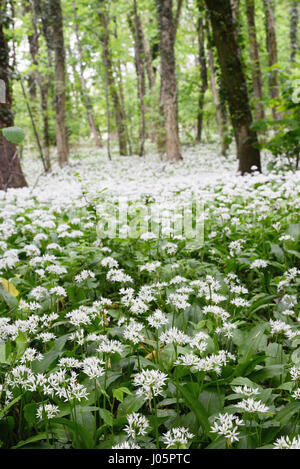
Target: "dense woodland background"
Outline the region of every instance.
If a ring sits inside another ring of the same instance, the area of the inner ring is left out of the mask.
[[[106,146],[109,159],[116,144],[120,155],[145,154],[147,149],[157,151],[170,162],[182,159],[181,144],[215,140],[219,136],[221,153],[225,156],[230,142],[236,140],[240,172],[250,172],[254,165],[260,170],[260,148],[268,148],[276,157],[283,154],[293,169],[298,168],[299,152],[300,119],[297,86],[299,89],[299,0],[119,0],[0,0],[1,13],[0,22],[0,77],[7,85],[6,103],[0,104],[0,128],[16,125],[24,129],[27,136],[26,151],[38,151],[46,171],[51,171],[51,158],[58,158],[61,167],[68,163],[69,148],[83,141],[100,148]],[[25,185],[25,181],[15,155],[14,143],[7,144],[5,152],[3,139],[0,148],[0,188]]]

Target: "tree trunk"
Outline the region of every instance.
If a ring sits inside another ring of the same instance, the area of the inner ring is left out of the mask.
[[[265,15],[266,41],[266,45],[268,53],[268,63],[269,67],[271,67],[278,63],[278,59],[277,44],[275,26],[274,6],[272,0],[263,0]],[[269,82],[269,86],[270,94],[271,99],[276,100],[279,96],[279,87],[278,74],[277,70],[273,70],[270,74]],[[272,114],[274,119],[277,120],[281,118],[280,114],[277,111],[276,106],[272,106]]]
[[[73,0],[74,20],[74,26],[77,45],[78,56],[78,60],[80,69],[80,78],[82,95],[84,104],[87,112],[88,120],[90,128],[92,134],[97,148],[102,148],[102,144],[99,135],[95,121],[93,109],[86,82],[84,75],[84,71],[82,47],[79,31],[78,20],[76,8],[76,0]]]
[[[198,101],[197,131],[196,138],[196,142],[200,143],[202,138],[203,119],[204,105],[205,94],[207,90],[208,86],[207,67],[206,63],[205,50],[205,44],[204,29],[203,20],[201,16],[203,10],[201,7],[201,1],[199,0],[197,1],[198,11],[199,17],[197,23],[198,54],[200,70],[200,77],[201,83],[199,96]]]
[[[171,162],[180,160],[182,159],[180,147],[178,123],[178,113],[177,86],[175,62],[175,53],[174,49],[176,36],[176,24],[178,24],[179,14],[174,19],[172,10],[173,4],[173,0],[157,0],[157,7],[159,20],[160,40],[161,62],[161,98],[164,112],[165,122],[166,150],[166,154],[167,160]]]
[[[145,58],[143,42],[143,37],[141,29],[140,19],[138,15],[137,8],[136,0],[133,0],[133,22],[130,13],[128,16],[128,20],[132,35],[134,39],[135,53],[135,64],[138,86],[138,96],[140,107],[140,137],[141,143],[139,152],[139,156],[144,156],[144,149],[146,134],[145,111],[145,104],[144,100],[145,96]]]
[[[232,13],[234,26],[236,37],[237,41],[240,33],[239,15],[240,11],[240,0],[230,0],[231,5],[232,9]]]
[[[45,171],[47,172],[51,170],[51,165],[49,147],[49,130],[48,107],[48,93],[50,78],[50,76],[43,76],[39,70],[38,54],[39,52],[39,35],[37,23],[37,19],[38,9],[37,0],[29,0],[29,9],[31,16],[33,30],[33,34],[29,36],[30,50],[33,65],[35,66],[35,72],[33,76],[35,87],[34,89],[36,90],[36,83],[38,86],[40,91],[43,126],[43,145],[42,156],[44,161]],[[35,90],[35,99],[36,97],[36,92]],[[33,96],[31,96],[32,100]]]
[[[123,83],[123,77],[120,58],[119,60],[119,57],[116,61],[116,65],[114,68],[117,77],[117,81],[120,99],[121,107],[123,111],[124,117],[124,119],[125,133],[127,141],[129,153],[131,156],[132,152],[130,127],[130,123],[128,121],[126,112],[125,107],[125,99]],[[114,36],[118,42],[117,20],[115,16],[113,17],[114,27]],[[113,65],[115,65],[114,62]]]
[[[299,11],[299,4],[298,0],[292,0],[290,12],[291,21],[290,22],[290,35],[291,51],[290,60],[292,64],[296,61],[296,57],[299,46],[298,41],[297,33],[298,33]]]
[[[252,172],[254,165],[261,171],[260,155],[259,150],[255,148],[258,142],[256,132],[251,130],[252,118],[250,107],[246,80],[241,63],[238,44],[234,33],[232,13],[230,0],[205,0],[207,8],[209,12],[212,26],[214,40],[216,45],[225,89],[227,93],[230,113],[235,134],[235,138],[237,147],[237,155],[239,162],[239,171],[243,174]]]
[[[14,125],[13,113],[11,109],[12,103],[12,99],[10,77],[13,71],[10,67],[9,61],[8,44],[8,40],[4,33],[4,27],[8,25],[8,17],[7,0],[0,0],[0,74],[1,86],[5,88],[5,102],[0,101],[0,129]],[[19,188],[27,186],[25,178],[22,171],[17,150],[16,145],[7,141],[4,136],[0,136],[0,190],[6,190],[9,188]]]
[[[227,130],[226,102],[217,88],[215,68],[215,64],[214,59],[212,45],[211,46],[212,41],[210,29],[209,25],[207,25],[208,43],[208,55],[210,70],[210,76],[211,88],[215,105],[218,129],[219,134],[221,142],[221,154],[226,157],[227,151],[229,146],[225,139],[225,133]]]
[[[246,11],[248,27],[249,43],[250,49],[250,53],[252,76],[255,115],[256,119],[264,119],[265,115],[264,108],[262,102],[263,97],[262,84],[262,77],[260,63],[259,52],[256,32],[255,15],[255,0],[246,0]]]
[[[50,0],[51,14],[51,30],[55,55],[55,85],[56,107],[56,137],[59,165],[62,167],[68,163],[69,148],[68,143],[68,138],[66,126],[66,78],[65,55],[63,23],[63,19],[61,5],[61,0]]]
[[[124,110],[121,104],[121,100],[117,91],[117,87],[113,73],[112,57],[110,49],[108,25],[107,22],[107,16],[103,9],[105,4],[104,0],[99,0],[99,5],[101,9],[98,14],[98,16],[101,28],[101,41],[103,49],[104,63],[106,71],[107,81],[110,94],[112,98],[114,104],[114,108],[115,118],[118,136],[119,145],[119,149],[120,155],[125,156],[128,154],[127,149],[127,141],[126,122]]]

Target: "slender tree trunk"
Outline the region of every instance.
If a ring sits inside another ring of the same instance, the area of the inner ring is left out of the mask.
[[[166,149],[167,160],[171,162],[182,159],[180,147],[178,123],[177,79],[176,78],[175,55],[174,49],[176,36],[176,27],[178,23],[179,13],[174,18],[172,9],[173,5],[173,0],[157,0],[157,5],[159,21],[160,37],[161,63],[161,96],[164,113],[165,121]]]
[[[272,0],[263,0],[265,15],[266,41],[266,45],[268,53],[268,63],[269,67],[272,67],[279,62],[278,61],[277,43],[275,25],[274,5]],[[269,82],[270,98],[276,100],[279,96],[279,85],[278,74],[277,70],[273,70],[270,74]],[[277,111],[276,106],[272,106],[272,114],[274,119],[277,120],[281,118],[280,114]]]
[[[233,22],[236,24],[240,23],[239,22],[239,14],[240,4],[240,0],[230,0],[231,6],[232,6],[232,10]]]
[[[61,0],[50,0],[51,12],[51,30],[55,55],[55,83],[56,111],[56,136],[59,165],[62,167],[68,163],[69,148],[68,143],[68,138],[66,126],[66,78],[65,55],[63,23],[63,19],[61,5]]]
[[[132,35],[134,39],[135,53],[135,64],[138,86],[138,93],[140,116],[140,137],[141,143],[140,145],[139,156],[144,156],[144,149],[146,134],[145,109],[145,104],[144,100],[145,96],[145,59],[143,43],[143,36],[141,30],[140,18],[137,11],[137,7],[136,0],[133,0],[133,21],[130,13],[128,16],[128,20]]]
[[[196,142],[200,143],[202,138],[203,119],[204,105],[205,94],[207,90],[208,86],[207,67],[206,63],[205,48],[205,40],[203,20],[201,16],[202,12],[201,1],[199,0],[197,2],[199,17],[197,23],[198,54],[200,70],[200,77],[201,81],[200,90],[198,101],[197,131],[196,138]]]
[[[221,97],[219,92],[217,88],[216,80],[215,65],[212,47],[211,46],[210,28],[208,26],[208,33],[209,37],[208,46],[208,53],[210,72],[210,78],[211,88],[215,105],[218,129],[219,134],[221,143],[221,155],[226,156],[228,148],[228,144],[225,139],[225,133],[227,130],[226,105],[226,103],[221,101]]]
[[[290,34],[291,52],[290,59],[291,63],[295,63],[296,59],[297,52],[299,48],[298,35],[299,11],[299,1],[297,0],[292,0],[291,4],[290,13]]]
[[[125,115],[118,92],[117,91],[117,87],[113,73],[112,57],[111,55],[109,39],[108,22],[107,16],[103,8],[105,4],[104,0],[99,0],[98,2],[101,9],[98,14],[100,24],[101,28],[101,41],[103,49],[104,63],[106,70],[107,80],[109,91],[113,101],[114,105],[114,110],[117,130],[118,134],[119,148],[120,155],[125,156],[128,154],[127,149],[127,143],[126,120]]]
[[[12,110],[12,99],[10,78],[13,71],[10,67],[9,61],[8,44],[8,40],[4,32],[4,28],[9,22],[8,17],[7,0],[0,0],[0,79],[1,81],[0,86],[5,88],[3,91],[5,95],[5,99],[0,101],[0,129],[14,125],[14,120]],[[15,144],[7,141],[4,137],[0,135],[0,190],[6,190],[9,188],[18,188],[25,187],[27,184],[21,168],[17,149]]]
[[[80,67],[80,76],[81,88],[83,99],[84,104],[87,112],[88,120],[90,128],[92,134],[97,148],[101,148],[103,146],[101,142],[100,138],[95,121],[94,112],[93,114],[93,109],[86,82],[84,75],[83,54],[82,50],[82,46],[79,31],[79,23],[77,15],[76,4],[76,0],[73,0],[74,22],[74,26],[77,46],[79,67]]]
[[[123,111],[124,117],[124,121],[125,131],[128,147],[129,152],[130,156],[132,153],[131,136],[130,127],[130,123],[127,117],[125,102],[125,99],[123,83],[123,77],[121,63],[119,57],[116,61],[116,65],[113,61],[114,68],[117,78],[118,89],[120,98],[121,106]],[[114,35],[117,41],[118,41],[117,19],[114,15],[113,19],[114,25]]]
[[[37,23],[37,10],[38,12],[37,0],[29,0],[29,9],[31,16],[33,30],[33,34],[29,36],[30,50],[33,65],[35,66],[34,78],[35,90],[36,90],[36,83],[40,91],[41,106],[43,125],[43,149],[40,149],[44,163],[46,173],[51,170],[51,165],[49,147],[49,133],[48,110],[48,92],[50,77],[42,76],[39,70],[39,63],[38,59],[39,47],[39,35]],[[31,92],[31,99],[34,100]],[[35,100],[36,98],[36,91],[35,92]]]
[[[234,33],[232,13],[230,0],[205,0],[210,16],[215,44],[217,49],[224,85],[227,92],[230,113],[235,134],[235,138],[237,147],[237,155],[239,162],[239,170],[242,174],[252,172],[252,167],[255,166],[261,171],[260,155],[259,151],[256,147],[258,142],[256,132],[251,130],[252,118],[250,107],[246,80],[241,63],[238,44]]]
[[[246,10],[248,29],[249,40],[252,77],[254,99],[254,103],[255,115],[256,119],[265,119],[265,114],[264,109],[262,101],[263,97],[262,84],[262,77],[260,63],[258,44],[256,32],[255,15],[255,0],[246,0]]]
[[[52,78],[53,58],[53,50],[51,26],[50,24],[51,16],[50,6],[47,0],[34,0],[32,1],[34,13],[34,21],[36,32],[37,30],[37,19],[41,18],[41,30],[46,43],[48,63],[48,71],[43,74],[40,73],[40,79],[38,80],[41,96],[41,104],[43,119],[43,144],[45,157],[49,170],[51,169],[50,154],[50,150],[51,140],[49,124],[49,99],[53,94],[53,82]]]
[[[155,71],[152,62],[152,60],[150,48],[146,39],[143,29],[142,23],[140,17],[139,18],[140,28],[141,38],[142,36],[143,51],[148,79],[149,89],[151,90],[154,88],[155,84]]]

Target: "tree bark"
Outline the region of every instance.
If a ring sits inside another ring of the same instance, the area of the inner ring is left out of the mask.
[[[262,101],[263,97],[262,84],[262,77],[260,63],[258,44],[256,32],[255,13],[255,0],[246,0],[246,10],[248,29],[250,52],[251,65],[252,77],[254,100],[254,104],[255,114],[256,119],[265,119],[265,114],[264,109]]]
[[[66,78],[65,55],[62,8],[61,7],[61,0],[50,0],[51,18],[51,32],[55,56],[55,77],[56,119],[56,135],[58,158],[60,167],[65,166],[68,162],[69,149],[68,142],[68,136],[66,126]]]
[[[101,28],[101,41],[103,49],[104,63],[106,71],[107,81],[109,90],[114,106],[115,118],[118,136],[120,155],[125,156],[128,154],[127,147],[127,143],[126,120],[124,110],[117,89],[117,87],[113,73],[112,55],[111,54],[109,38],[108,21],[106,13],[104,10],[105,2],[104,0],[99,0],[99,5],[101,9],[98,14],[98,16]]]
[[[290,11],[290,18],[291,16],[290,25],[290,34],[291,52],[290,59],[291,63],[295,63],[296,59],[297,52],[299,48],[299,44],[297,35],[298,31],[299,15],[299,4],[298,0],[292,0]]]
[[[204,105],[205,94],[207,90],[208,86],[207,67],[206,63],[205,48],[205,42],[204,27],[203,20],[201,16],[203,10],[201,7],[201,0],[197,0],[198,11],[199,17],[197,23],[198,54],[198,57],[200,69],[200,81],[201,79],[200,91],[198,101],[197,129],[196,142],[200,143],[202,138],[203,119]]]
[[[145,109],[145,104],[144,100],[145,96],[145,59],[142,30],[141,29],[140,18],[138,14],[136,0],[133,0],[133,22],[130,13],[128,16],[129,25],[134,39],[135,53],[135,64],[138,86],[138,97],[140,106],[140,137],[141,143],[139,152],[139,156],[144,156],[144,150],[146,134]]]
[[[77,45],[78,57],[79,66],[80,70],[80,78],[82,95],[88,118],[89,126],[95,142],[96,148],[102,148],[102,145],[97,128],[93,111],[93,107],[91,101],[88,91],[86,81],[84,75],[83,54],[82,50],[82,46],[79,31],[78,20],[76,8],[76,0],[73,0],[74,20],[74,27]]]
[[[180,147],[178,123],[178,108],[177,87],[175,57],[175,53],[174,49],[176,36],[176,25],[178,24],[180,8],[178,8],[174,19],[172,10],[173,4],[173,0],[157,0],[157,6],[159,22],[160,38],[161,64],[161,99],[163,107],[165,120],[166,152],[167,161],[172,162],[177,161],[182,159]],[[178,7],[183,4],[178,3]]]
[[[243,174],[253,172],[252,166],[256,166],[258,170],[261,170],[260,155],[259,151],[256,147],[257,143],[257,133],[251,130],[252,118],[247,89],[247,85],[240,58],[239,47],[235,35],[233,25],[232,10],[230,0],[205,0],[210,16],[214,39],[216,46],[224,84],[227,93],[230,113],[235,134],[235,138],[237,147],[237,155],[239,162],[239,171]]]
[[[278,63],[278,58],[277,43],[275,25],[274,5],[272,0],[263,0],[265,15],[266,42],[267,52],[268,50],[268,63],[269,67],[272,67]],[[269,83],[269,90],[271,99],[276,100],[279,96],[279,85],[278,74],[277,70],[273,70],[270,74]],[[281,118],[281,115],[277,111],[275,104],[272,108],[272,114],[274,119],[277,120]]]
[[[30,51],[33,65],[35,66],[35,71],[33,78],[36,90],[36,83],[40,91],[41,106],[43,125],[43,150],[42,150],[45,166],[45,171],[47,172],[51,170],[50,150],[49,149],[50,144],[49,133],[48,103],[48,93],[50,81],[50,75],[44,76],[41,73],[39,69],[39,61],[38,59],[39,47],[38,14],[38,7],[37,0],[29,0],[28,8],[31,15],[33,34],[28,37],[30,44],[31,42]],[[35,99],[36,97],[36,91],[35,92]]]
[[[8,40],[3,29],[9,25],[7,4],[7,0],[0,0],[0,74],[1,86],[5,88],[5,102],[0,101],[0,129],[13,126],[14,124],[12,109],[11,74],[13,71],[10,67],[9,61],[8,44]],[[0,190],[6,190],[9,188],[19,188],[27,186],[25,178],[22,171],[17,150],[16,145],[6,140],[4,136],[0,136]]]
[[[210,78],[211,88],[215,105],[218,129],[219,134],[221,143],[221,154],[226,157],[227,151],[229,146],[225,139],[225,133],[227,130],[226,102],[225,101],[217,87],[216,79],[215,64],[213,53],[212,43],[212,39],[209,25],[207,25],[208,43],[208,55],[210,71]]]

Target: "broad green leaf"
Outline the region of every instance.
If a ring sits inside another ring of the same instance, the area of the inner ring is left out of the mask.
[[[118,416],[127,415],[131,413],[136,412],[142,407],[145,402],[145,400],[142,396],[132,395],[128,395],[124,400],[119,406],[118,411]]]
[[[129,395],[133,393],[126,387],[119,387],[121,388],[113,389],[113,395],[118,401],[123,402],[124,398],[124,394],[128,394]]]
[[[210,428],[207,411],[205,409],[202,403],[193,396],[192,392],[188,389],[186,385],[181,385],[177,383],[174,383],[179,392],[181,393],[188,408],[195,413],[198,421],[201,425],[204,433],[208,435]]]
[[[14,297],[17,297],[19,294],[20,293],[13,284],[6,279],[4,278],[0,278],[2,286],[3,289],[7,292]]]
[[[111,412],[105,409],[100,409],[99,411],[100,415],[104,421],[107,425],[112,426],[113,424],[113,417]]]
[[[11,127],[4,128],[3,127],[2,132],[5,138],[10,142],[16,144],[21,144],[25,137],[25,133],[23,129],[19,127],[15,126]]]

